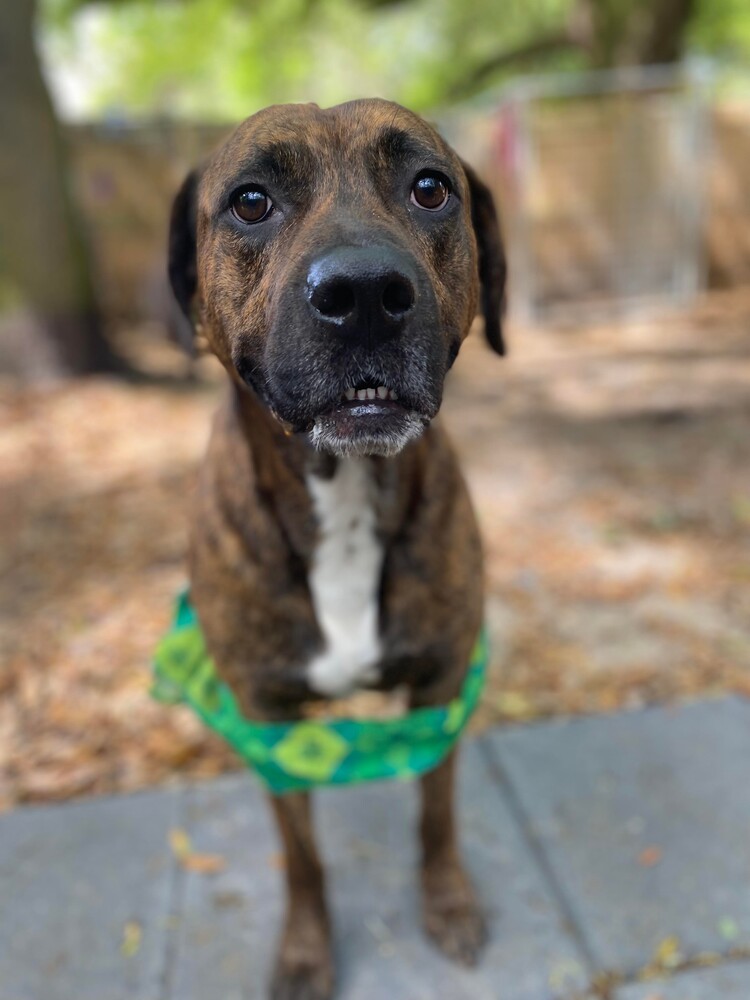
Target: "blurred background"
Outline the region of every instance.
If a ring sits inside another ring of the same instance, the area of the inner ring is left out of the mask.
[[[185,172],[217,145],[235,122],[270,102],[313,100],[325,105],[360,96],[390,97],[426,115],[483,174],[499,201],[510,262],[509,359],[494,359],[476,336],[469,339],[451,377],[444,418],[460,450],[485,535],[493,665],[478,724],[517,724],[552,714],[600,712],[732,691],[750,693],[750,8],[743,0],[251,0],[13,0],[0,11],[0,806],[131,789],[186,773],[208,775],[237,765],[227,750],[186,712],[150,703],[149,660],[185,577],[186,505],[223,379],[212,360],[194,355],[165,283],[165,235],[170,201]]]

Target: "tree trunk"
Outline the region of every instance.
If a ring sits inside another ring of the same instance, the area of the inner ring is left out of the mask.
[[[64,144],[42,74],[34,40],[35,0],[3,0],[0,4],[0,238],[0,307],[1,317],[0,369],[29,377],[92,372],[117,369],[117,362],[103,335],[92,284],[86,247],[71,195]]]
[[[679,60],[683,54],[687,27],[695,10],[695,0],[607,0],[579,0],[579,6],[591,25],[590,53],[593,65],[603,67],[623,65],[642,65],[672,63]]]
[[[669,63],[679,60],[683,54],[687,28],[696,8],[696,0],[663,0],[654,8],[650,27],[641,45],[641,63]]]

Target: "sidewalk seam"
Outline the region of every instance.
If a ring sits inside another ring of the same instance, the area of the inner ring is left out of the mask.
[[[173,983],[180,937],[180,923],[184,904],[185,872],[172,852],[170,846],[171,864],[167,921],[162,966],[159,978],[159,1000],[173,1000]],[[183,828],[186,821],[189,789],[183,788],[179,797],[174,819],[176,827]]]
[[[519,795],[502,761],[500,752],[490,745],[486,737],[480,736],[476,741],[480,751],[506,802],[512,817],[562,917],[565,924],[587,967],[587,973],[591,982],[601,973],[584,931],[545,851],[541,841],[534,831],[528,815]]]

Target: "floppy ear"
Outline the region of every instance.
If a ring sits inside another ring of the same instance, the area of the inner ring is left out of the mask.
[[[196,229],[197,225],[197,192],[200,173],[195,169],[186,177],[175,198],[171,210],[168,249],[168,275],[173,294],[183,313],[192,324],[192,307],[197,285]]]
[[[502,328],[502,320],[505,308],[506,263],[497,214],[491,192],[470,166],[462,161],[463,166],[470,188],[472,222],[478,247],[478,264],[481,287],[481,309],[484,320],[486,337],[491,347],[500,355],[506,354]]]

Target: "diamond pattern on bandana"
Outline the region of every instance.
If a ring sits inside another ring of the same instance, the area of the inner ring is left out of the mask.
[[[331,777],[349,751],[349,744],[340,736],[325,726],[316,723],[304,722],[295,726],[273,749],[271,756],[284,770],[293,775],[315,781],[325,781]]]

